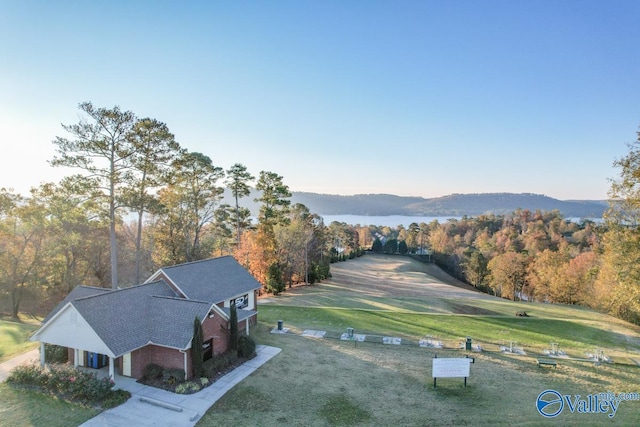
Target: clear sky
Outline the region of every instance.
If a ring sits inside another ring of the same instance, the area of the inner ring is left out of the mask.
[[[280,174],[291,190],[335,194],[387,193],[431,198],[456,193],[510,192],[543,194],[560,199],[604,199],[617,170],[612,167],[613,161],[629,152],[626,144],[635,141],[640,118],[640,1],[497,0],[479,1],[364,1],[56,1],[0,0],[0,186],[24,192],[44,181],[57,181],[64,172],[47,165],[54,154],[53,138],[66,135],[61,125],[79,122],[78,103],[88,100],[101,107],[119,107],[166,123],[184,148],[209,155],[216,166],[226,168],[242,162],[256,177],[262,169]]]

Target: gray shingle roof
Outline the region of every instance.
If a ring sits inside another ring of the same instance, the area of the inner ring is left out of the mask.
[[[262,286],[233,257],[227,256],[164,268],[159,271],[172,281],[186,295],[184,299],[163,279],[128,288],[115,290],[82,286],[76,287],[43,321],[44,326],[66,304],[71,303],[116,357],[140,348],[150,343],[173,348],[185,349],[189,346],[193,333],[193,323],[195,318],[205,319],[213,305],[233,297],[254,291]],[[238,310],[238,322],[256,314],[255,311]],[[220,309],[229,317],[230,311],[227,307]],[[157,273],[152,277],[163,277]]]
[[[251,292],[261,287],[260,283],[243,267],[231,256],[220,257],[162,268],[161,271],[175,284],[179,287],[188,299],[218,303],[238,295]]]
[[[72,304],[114,354],[118,356],[143,346],[150,341],[152,321],[150,322],[152,308],[149,299],[155,296],[175,296],[175,292],[163,281],[151,283],[113,291],[74,300]]]
[[[237,318],[238,322],[239,322],[256,314],[258,313],[255,311],[243,309],[237,309],[236,312],[237,314]],[[226,315],[228,319],[230,316],[230,308],[226,307],[221,308],[219,307]]]
[[[153,297],[150,306],[152,312],[150,317],[151,323],[151,341],[157,344],[175,348],[186,349],[193,335],[193,326],[195,318],[198,317],[201,321],[205,319],[213,303],[181,299],[183,298]]]
[[[81,285],[76,287],[54,308],[43,321],[42,324],[45,324],[69,302],[81,298],[102,294],[111,291],[111,289],[93,287]]]

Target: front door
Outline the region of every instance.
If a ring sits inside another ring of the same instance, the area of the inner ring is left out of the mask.
[[[131,353],[127,353],[122,356],[123,365],[123,376],[131,377]]]

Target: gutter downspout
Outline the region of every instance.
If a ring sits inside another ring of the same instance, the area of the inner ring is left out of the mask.
[[[186,382],[188,376],[187,372],[188,368],[187,354],[185,350],[179,350],[183,355],[184,362],[184,366],[185,380]]]

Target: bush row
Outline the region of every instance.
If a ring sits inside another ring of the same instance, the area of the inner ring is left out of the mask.
[[[28,365],[16,367],[7,378],[8,383],[17,386],[25,386],[49,394],[55,395],[69,401],[93,406],[110,407],[116,406],[124,402],[130,397],[130,393],[122,390],[113,390],[114,382],[110,378],[98,379],[96,374],[81,371],[71,366],[53,364],[45,368],[35,365]]]

